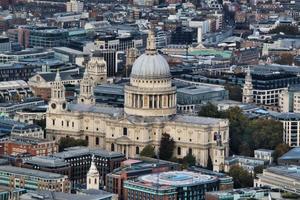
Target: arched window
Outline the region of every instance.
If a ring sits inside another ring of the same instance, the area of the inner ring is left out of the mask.
[[[95,140],[96,145],[99,145],[99,137],[96,137],[96,142]]]
[[[189,148],[188,153],[191,154],[192,154],[192,148]]]
[[[94,184],[97,184],[97,179],[95,178],[94,180]]]
[[[136,154],[137,154],[141,153],[139,151],[139,147],[137,145],[136,150]]]
[[[89,177],[89,184],[91,184],[91,179]]]
[[[113,142],[111,145],[111,151],[114,151],[115,148]]]
[[[177,155],[181,155],[181,147],[178,147],[177,150]]]

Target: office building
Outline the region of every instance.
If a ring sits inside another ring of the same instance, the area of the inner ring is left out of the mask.
[[[32,29],[30,30],[29,41],[29,46],[32,47],[39,47],[50,48],[55,47],[64,46],[68,40],[68,31],[64,29]]]
[[[8,187],[12,189],[16,188],[20,188],[28,190],[45,190],[61,192],[70,192],[70,186],[69,182],[68,177],[60,174],[45,172],[17,167],[11,166],[5,165],[7,166],[0,166],[0,184]]]
[[[22,194],[26,193],[26,190],[21,188],[18,188],[12,189],[6,186],[0,185],[0,199],[3,200],[19,199]]]
[[[85,3],[75,0],[70,0],[70,1],[66,3],[66,11],[68,12],[72,12],[79,13],[83,12],[84,4]]]
[[[129,159],[122,162],[121,167],[114,170],[110,173],[106,175],[106,190],[113,193],[118,194],[120,200],[123,199],[124,195],[124,187],[123,183],[127,180],[133,179],[139,176],[153,173],[170,171],[173,170],[178,170],[180,169],[180,165],[176,163],[160,160],[143,157],[139,160],[137,160]]]
[[[286,87],[285,89],[280,92],[279,97],[279,106],[280,112],[291,112],[300,113],[300,85],[298,84],[294,84],[296,85],[291,85]]]
[[[0,52],[5,52],[9,51],[8,52],[12,50],[12,45],[8,37],[6,37],[0,36]]]
[[[188,199],[192,199],[205,200],[205,192],[211,191],[215,191],[219,189],[218,180],[216,177],[188,171],[171,171],[169,172],[164,172],[157,174],[152,174],[140,176],[135,180],[129,180],[124,182],[125,193],[124,198],[130,200],[139,199],[143,199],[144,197],[148,199],[169,199],[173,200]]]
[[[2,138],[0,142],[2,147],[2,151],[1,153],[2,155],[11,156],[16,156],[20,154],[28,154],[32,156],[44,156],[51,155],[58,152],[58,144],[53,141],[42,139],[30,137],[11,136],[3,139]]]
[[[299,147],[300,145],[300,113],[281,113],[273,112],[269,114],[273,119],[282,122],[283,126],[283,142],[287,144],[291,147]]]
[[[111,152],[103,150],[98,148],[96,149],[85,147],[73,147],[65,149],[64,151],[55,154],[54,157],[62,159],[66,162],[71,166],[71,172],[70,179],[73,188],[77,185],[84,184],[86,183],[86,176],[88,171],[91,164],[92,157],[94,154],[94,161],[97,168],[100,174],[100,181],[99,185],[104,187],[105,183],[105,175],[111,172],[115,169],[119,167],[121,163],[124,159],[124,155],[120,153],[116,152]]]
[[[288,165],[290,166],[278,166],[270,167],[266,169],[264,169],[262,174],[258,174],[256,179],[254,179],[254,185],[255,187],[268,186],[272,188],[276,188],[282,191],[284,191],[300,195],[300,167],[298,166],[294,166]]]
[[[300,164],[300,148],[298,147],[294,147],[296,148],[293,148],[286,153],[281,156],[282,157],[279,157],[277,161],[279,165],[295,165],[299,166]]]

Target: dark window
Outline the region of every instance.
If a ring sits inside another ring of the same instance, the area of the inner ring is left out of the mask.
[[[136,147],[136,154],[139,154],[139,147]]]
[[[88,141],[89,139],[89,137],[87,136],[85,136],[85,140]]]
[[[188,152],[190,153],[188,154],[192,154],[192,149],[190,147]]]
[[[177,149],[177,154],[180,155],[181,155],[181,148],[179,146]]]
[[[127,136],[127,128],[124,127],[123,130],[123,135],[126,136]]]
[[[114,149],[114,144],[112,142],[111,147],[111,151],[114,151],[115,147]]]
[[[96,145],[99,145],[99,137],[96,137]]]
[[[55,125],[55,119],[52,120],[53,126]]]

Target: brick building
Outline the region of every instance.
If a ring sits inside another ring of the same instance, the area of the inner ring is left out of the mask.
[[[58,152],[58,145],[55,141],[51,141],[43,139],[33,138],[29,137],[25,137],[11,136],[12,137],[2,139],[0,142],[0,155],[15,156],[21,154],[29,154],[33,156],[42,156],[51,155],[54,153]]]

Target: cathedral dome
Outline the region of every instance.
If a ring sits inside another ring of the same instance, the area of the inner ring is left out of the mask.
[[[169,66],[167,62],[163,56],[157,53],[156,48],[155,41],[155,37],[151,30],[149,34],[147,41],[147,47],[146,52],[136,59],[136,60],[133,64],[133,66],[131,72],[131,76],[132,78],[141,79],[153,79],[170,78],[171,76]]]
[[[167,62],[163,56],[157,53],[155,54],[148,54],[146,53],[142,55],[134,62],[131,73],[131,77],[138,78],[146,79],[149,78],[167,78],[171,77],[169,66]]]

